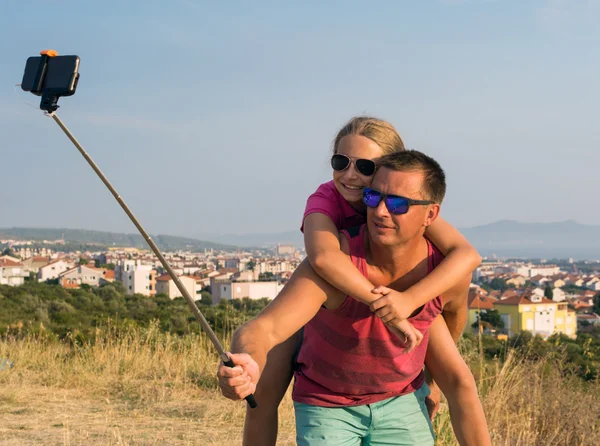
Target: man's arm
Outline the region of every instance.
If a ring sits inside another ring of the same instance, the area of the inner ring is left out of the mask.
[[[241,326],[235,333],[233,337],[230,357],[237,367],[229,368],[221,364],[217,374],[222,393],[227,397],[234,400],[241,399],[253,392],[255,388],[266,361],[267,354],[273,347],[283,342],[295,333],[303,326],[312,319],[322,305],[330,298],[338,297],[342,294],[326,282],[311,267],[308,260],[304,260],[294,272],[290,280],[275,299],[255,318]]]
[[[425,362],[428,369],[444,393],[448,401],[452,425],[458,441],[461,446],[484,446],[491,445],[490,438],[484,412],[477,393],[476,383],[468,367],[460,355],[455,345],[446,325],[439,315],[429,329],[430,337]]]

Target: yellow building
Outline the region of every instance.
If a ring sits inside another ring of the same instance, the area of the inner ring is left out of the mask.
[[[494,304],[495,300],[479,293],[469,297],[468,316],[466,328],[469,329],[474,323],[478,321],[480,312],[484,312],[488,310],[494,310]]]
[[[576,337],[577,326],[575,314],[572,310],[569,310],[566,303],[556,302],[535,294],[526,294],[494,302],[494,308],[501,314],[505,327],[510,335],[524,331],[528,331],[535,335],[538,334],[544,337],[547,337],[554,333],[562,333],[570,337]]]

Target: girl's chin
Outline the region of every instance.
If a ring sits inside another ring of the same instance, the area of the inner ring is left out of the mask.
[[[339,192],[345,200],[353,204],[362,203],[363,197],[363,187],[354,190],[348,188],[339,182],[336,186]]]

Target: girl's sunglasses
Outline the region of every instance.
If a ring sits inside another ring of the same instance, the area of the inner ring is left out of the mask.
[[[378,207],[381,201],[384,200],[388,211],[396,215],[401,215],[407,213],[411,205],[425,205],[434,204],[434,201],[422,200],[415,200],[400,196],[384,194],[376,190],[369,188],[363,188],[363,200],[365,205],[372,208]]]
[[[353,161],[354,162],[356,170],[361,174],[365,176],[371,176],[374,174],[376,167],[374,160],[362,159],[358,159],[354,160],[354,161],[347,156],[342,154],[334,154],[331,159],[331,164],[332,168],[336,171],[343,171],[347,169]]]

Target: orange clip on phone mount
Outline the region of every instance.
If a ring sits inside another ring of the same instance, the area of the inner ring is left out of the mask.
[[[55,57],[59,54],[54,50],[44,50],[40,52],[41,59],[33,85],[32,93],[38,95],[42,95],[40,106],[41,109],[53,114],[59,107],[57,104],[59,97],[50,93],[42,91],[45,76],[50,58]]]

